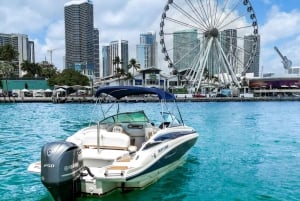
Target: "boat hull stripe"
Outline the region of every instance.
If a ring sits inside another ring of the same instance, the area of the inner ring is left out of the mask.
[[[178,160],[185,155],[190,148],[194,145],[197,140],[197,138],[193,138],[172,149],[166,153],[155,163],[150,166],[146,169],[138,174],[135,175],[127,178],[126,180],[128,181],[140,176],[151,172],[161,168],[170,164]]]

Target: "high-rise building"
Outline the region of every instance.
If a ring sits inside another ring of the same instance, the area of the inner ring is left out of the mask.
[[[156,36],[155,32],[147,32],[149,33],[144,33],[140,34],[140,44],[139,44],[136,46],[137,50],[137,62],[140,64],[141,68],[147,68],[152,67],[157,65],[157,47]]]
[[[248,36],[244,36],[244,52],[245,50],[244,57],[244,66],[246,66],[246,62],[248,61],[250,57],[249,52],[252,52],[253,46],[256,45],[256,51],[254,52],[254,56],[253,61],[250,65],[246,73],[254,73],[255,78],[256,77],[259,77],[259,73],[260,67],[259,69],[260,51],[260,36],[250,35],[246,35]]]
[[[123,69],[126,73],[128,70],[128,64],[129,60],[128,51],[128,41],[126,40],[118,40],[116,41],[112,41],[110,44],[110,57],[111,71],[112,75],[116,73],[116,69],[119,68]],[[118,65],[114,65],[114,60],[117,56],[121,59],[120,60],[122,63]]]
[[[174,66],[178,71],[191,68],[192,67],[192,63],[194,59],[199,52],[200,48],[200,42],[198,38],[198,34],[196,29],[191,29],[193,30],[187,30],[176,32],[173,33],[173,60]]]
[[[100,52],[99,41],[100,43],[99,38],[99,30],[95,28],[94,31],[94,43],[93,41],[94,47],[94,63],[95,67],[94,70],[94,74],[96,78],[100,78]]]
[[[111,61],[112,61],[110,53],[110,47],[109,45],[106,45],[102,46],[102,75],[103,77],[107,77],[113,74],[112,72]]]
[[[28,36],[24,34],[6,34],[0,33],[0,46],[6,45],[7,44],[11,44],[15,50],[16,51],[18,52],[18,57],[13,61],[18,67],[14,73],[16,75],[22,78],[23,74],[23,73],[21,69],[21,64],[25,61],[27,61],[31,63],[35,63],[35,59],[34,42],[28,40]]]
[[[222,31],[220,35],[220,39],[222,48],[230,65],[232,66],[234,72],[237,72],[238,60],[237,55],[238,57],[237,50],[237,30],[235,29],[228,29],[223,31]]]
[[[28,61],[32,62],[30,63],[35,63],[35,49],[34,42],[32,41],[28,41],[28,51],[27,49],[28,55]]]
[[[99,65],[99,58],[94,58],[99,56],[99,44],[95,44],[99,42],[99,33],[97,29],[94,29],[93,5],[90,0],[74,0],[69,2],[64,5],[65,27],[65,46],[66,54],[65,58],[66,68],[72,68],[76,70],[80,71],[84,74],[90,77],[94,77],[95,72],[98,76],[99,72],[97,65]]]

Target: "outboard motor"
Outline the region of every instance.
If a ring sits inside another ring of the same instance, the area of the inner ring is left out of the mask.
[[[64,141],[59,141],[46,144],[42,147],[41,156],[41,180],[43,184],[48,190],[51,194],[55,201],[75,201],[77,195],[80,191],[80,174],[83,167],[82,156],[81,150],[78,146],[73,143]]]

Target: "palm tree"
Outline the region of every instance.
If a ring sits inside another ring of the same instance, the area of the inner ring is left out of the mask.
[[[8,80],[9,77],[13,74],[14,70],[14,66],[9,62],[5,61],[1,61],[0,64],[0,73],[3,77],[4,78],[5,78],[6,83],[6,87],[7,95],[9,95]],[[10,100],[10,95],[9,98]]]
[[[134,75],[134,68],[137,72],[138,69],[140,69],[140,64],[137,63],[136,59],[132,58],[132,60],[131,58],[128,65],[128,69],[133,68],[133,77]]]
[[[41,76],[42,72],[42,69],[40,65],[35,63],[31,63],[26,60],[21,64],[21,68],[22,70],[27,72],[28,73],[24,76],[26,77],[30,77]]]
[[[0,60],[1,62],[0,67],[0,71],[2,75],[6,80],[6,86],[8,95],[9,94],[8,89],[8,78],[13,74],[14,70],[13,60],[17,59],[18,53],[13,47],[11,44],[7,44],[3,46],[0,46]],[[9,98],[10,100],[10,97]]]
[[[131,76],[133,79],[134,81],[134,70],[138,71],[136,70],[140,69],[140,64],[137,63],[136,59],[132,58],[132,60],[131,58],[128,65],[128,69],[133,68],[133,75]],[[132,84],[135,85],[135,83]]]
[[[119,81],[119,86],[120,84],[120,79],[122,76],[126,76],[126,74],[124,70],[124,69],[118,67],[115,72],[117,74],[115,74]]]
[[[3,46],[0,46],[0,60],[5,61],[11,62],[15,59],[17,58],[18,54],[18,53],[13,47],[11,44],[7,44]]]
[[[123,60],[122,62],[119,56],[116,56],[114,60],[113,58],[113,64],[116,70],[115,71],[116,74],[118,72],[118,68],[121,69],[120,66],[120,64],[123,64]]]

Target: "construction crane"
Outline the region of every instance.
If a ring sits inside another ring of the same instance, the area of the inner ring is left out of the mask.
[[[282,61],[284,69],[289,69],[292,65],[292,61],[287,58],[287,57],[282,55],[282,54],[276,46],[274,48],[277,53],[278,53],[282,60],[281,63]]]
[[[46,50],[50,53],[50,61],[51,63],[49,64],[53,64],[52,61],[52,55],[54,51],[58,49],[59,48],[53,48],[55,49],[50,49]]]

